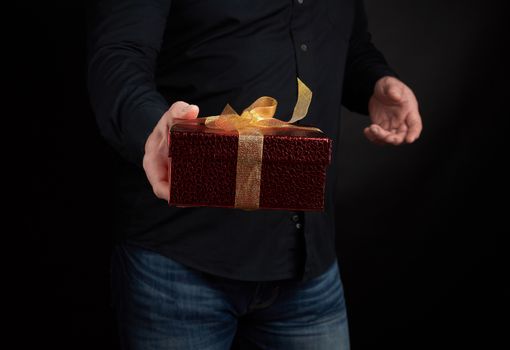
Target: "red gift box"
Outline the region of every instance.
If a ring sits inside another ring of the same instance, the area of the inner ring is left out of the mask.
[[[293,125],[278,127],[266,127],[258,129],[262,138],[262,154],[258,166],[258,174],[249,177],[249,184],[245,184],[246,178],[243,173],[245,165],[239,156],[239,147],[248,147],[240,144],[240,132],[236,130],[226,130],[210,128],[205,125],[204,118],[181,120],[169,129],[170,183],[170,205],[239,208],[248,210],[259,209],[318,211],[324,211],[324,194],[327,168],[331,161],[332,140],[317,128]],[[251,204],[247,206],[240,196],[248,197]]]

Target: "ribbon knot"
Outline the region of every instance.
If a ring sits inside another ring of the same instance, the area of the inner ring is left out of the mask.
[[[247,128],[256,128],[254,129],[266,127],[283,127],[291,125],[287,122],[274,118],[275,112],[276,112],[277,102],[273,97],[264,96],[259,98],[243,111],[240,116],[228,103],[220,115],[216,116],[206,117],[205,122],[206,126],[213,129],[232,130],[236,130],[241,131]]]

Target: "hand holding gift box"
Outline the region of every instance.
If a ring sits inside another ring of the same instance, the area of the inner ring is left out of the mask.
[[[193,119],[178,120],[169,130],[168,141],[170,162],[169,171],[170,190],[169,204],[179,206],[201,206],[238,208],[246,210],[266,209],[320,211],[324,211],[324,197],[326,169],[330,163],[332,142],[320,129],[314,127],[290,124],[305,117],[311,100],[311,91],[298,79],[298,98],[292,119],[288,122],[274,118],[277,103],[275,99],[266,96],[258,99],[239,115],[228,104],[220,115]]]

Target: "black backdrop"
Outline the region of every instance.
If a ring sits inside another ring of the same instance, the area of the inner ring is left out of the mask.
[[[508,43],[504,1],[434,0],[365,0],[375,42],[401,76],[415,91],[419,99],[425,128],[420,140],[414,145],[402,147],[377,147],[365,140],[362,131],[369,118],[344,111],[343,134],[339,143],[340,175],[337,190],[338,252],[346,295],[353,350],[386,348],[397,349],[495,348],[509,327],[506,306],[508,272],[504,264],[507,204],[506,177],[502,168],[508,160],[504,148],[509,115],[508,72],[504,52]],[[109,254],[112,240],[109,219],[114,207],[110,188],[115,157],[99,135],[89,106],[85,86],[85,39],[86,7],[83,2],[61,2],[51,5],[17,5],[13,42],[17,60],[22,69],[14,87],[21,97],[19,106],[30,115],[30,161],[31,200],[22,228],[28,225],[30,234],[25,253],[35,257],[28,274],[21,276],[29,285],[32,305],[30,330],[40,330],[44,339],[67,348],[117,348],[113,318],[109,306]]]

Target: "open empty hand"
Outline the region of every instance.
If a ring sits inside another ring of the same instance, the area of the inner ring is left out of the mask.
[[[413,92],[409,87],[399,80],[393,77],[388,76],[378,80],[375,86],[373,94],[369,102],[369,113],[372,124],[364,129],[365,136],[371,141],[376,144],[383,145],[388,144],[395,145],[399,145],[403,143],[411,143],[418,139],[422,130],[422,122],[418,107],[418,102]]]

